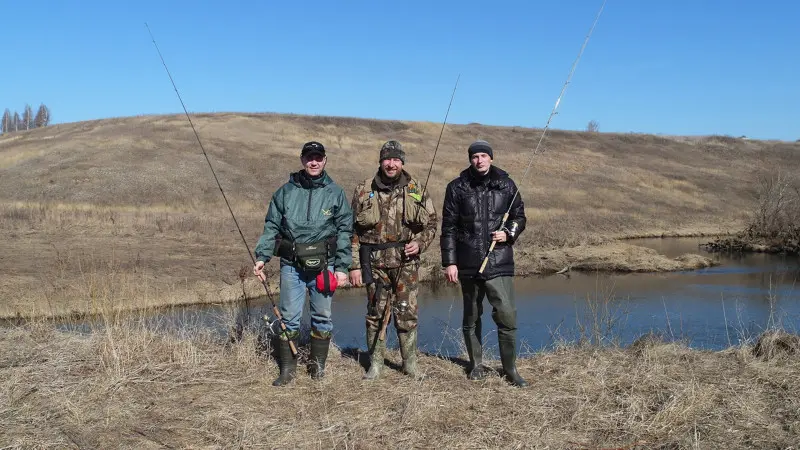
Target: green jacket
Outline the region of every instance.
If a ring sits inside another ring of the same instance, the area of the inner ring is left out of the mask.
[[[271,258],[275,249],[276,237],[300,243],[312,243],[336,236],[336,251],[332,261],[336,272],[347,272],[352,262],[351,243],[353,219],[351,207],[347,200],[343,189],[337,184],[323,171],[322,176],[316,179],[309,178],[303,170],[290,174],[290,179],[273,194],[265,219],[264,230],[255,248],[256,259],[267,263]],[[291,264],[291,262],[282,259],[282,263]]]

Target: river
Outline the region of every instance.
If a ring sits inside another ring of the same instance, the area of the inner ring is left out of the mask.
[[[629,274],[572,272],[566,276],[516,277],[515,282],[519,346],[523,355],[586,339],[596,342],[628,345],[639,336],[649,332],[658,333],[668,340],[679,340],[694,348],[716,350],[752,341],[768,327],[777,326],[794,333],[800,328],[800,293],[796,288],[800,272],[798,257],[763,254],[730,255],[705,252],[697,246],[709,240],[695,238],[633,239],[626,242],[655,249],[666,256],[673,257],[686,253],[704,254],[718,261],[719,265],[707,269],[665,273],[633,273]],[[461,296],[458,288],[451,285],[434,290],[427,286],[420,287],[419,297],[419,346],[421,351],[455,357],[464,349],[461,334]],[[364,333],[365,289],[338,290],[333,303],[334,341],[339,347],[366,348]],[[195,306],[169,309],[151,320],[161,326],[204,326],[226,334],[232,316],[244,312],[244,304],[233,308],[229,306]],[[496,328],[491,318],[491,306],[484,300],[483,328],[484,342],[487,353],[497,355]],[[251,317],[259,317],[271,310],[265,298],[250,302]],[[398,346],[394,328],[390,325],[388,346]],[[307,329],[308,314],[306,305],[303,322]]]

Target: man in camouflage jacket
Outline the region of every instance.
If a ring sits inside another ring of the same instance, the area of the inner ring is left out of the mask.
[[[385,340],[379,339],[387,304],[390,309],[389,314],[394,310],[394,323],[398,336],[403,363],[403,372],[417,378],[416,358],[418,313],[417,308],[418,274],[421,253],[428,249],[435,237],[437,225],[437,215],[432,202],[422,186],[403,169],[406,156],[399,141],[390,140],[383,145],[380,152],[380,166],[376,175],[363,181],[355,188],[352,204],[354,222],[352,244],[352,262],[349,281],[356,287],[366,283],[368,299],[366,319],[367,344],[371,357],[371,366],[363,378],[372,380],[379,377],[384,366]]]

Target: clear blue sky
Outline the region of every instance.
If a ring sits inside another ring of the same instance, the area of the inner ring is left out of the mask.
[[[0,29],[4,38],[0,92],[0,107],[21,111],[27,102],[35,109],[42,101],[51,108],[54,124],[99,118],[183,112],[143,23],[148,22],[190,112],[264,111],[442,122],[456,78],[462,74],[448,122],[543,127],[602,0],[494,1],[166,1],[61,1],[27,2],[0,0]],[[552,128],[584,129],[589,120],[597,120],[601,131],[638,132],[687,135],[714,134],[800,140],[800,1],[738,0],[609,0],[553,121]]]

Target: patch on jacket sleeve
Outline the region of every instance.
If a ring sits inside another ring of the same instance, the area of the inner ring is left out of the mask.
[[[422,198],[418,186],[414,183],[413,182],[408,185],[408,195],[418,202],[421,202]]]

